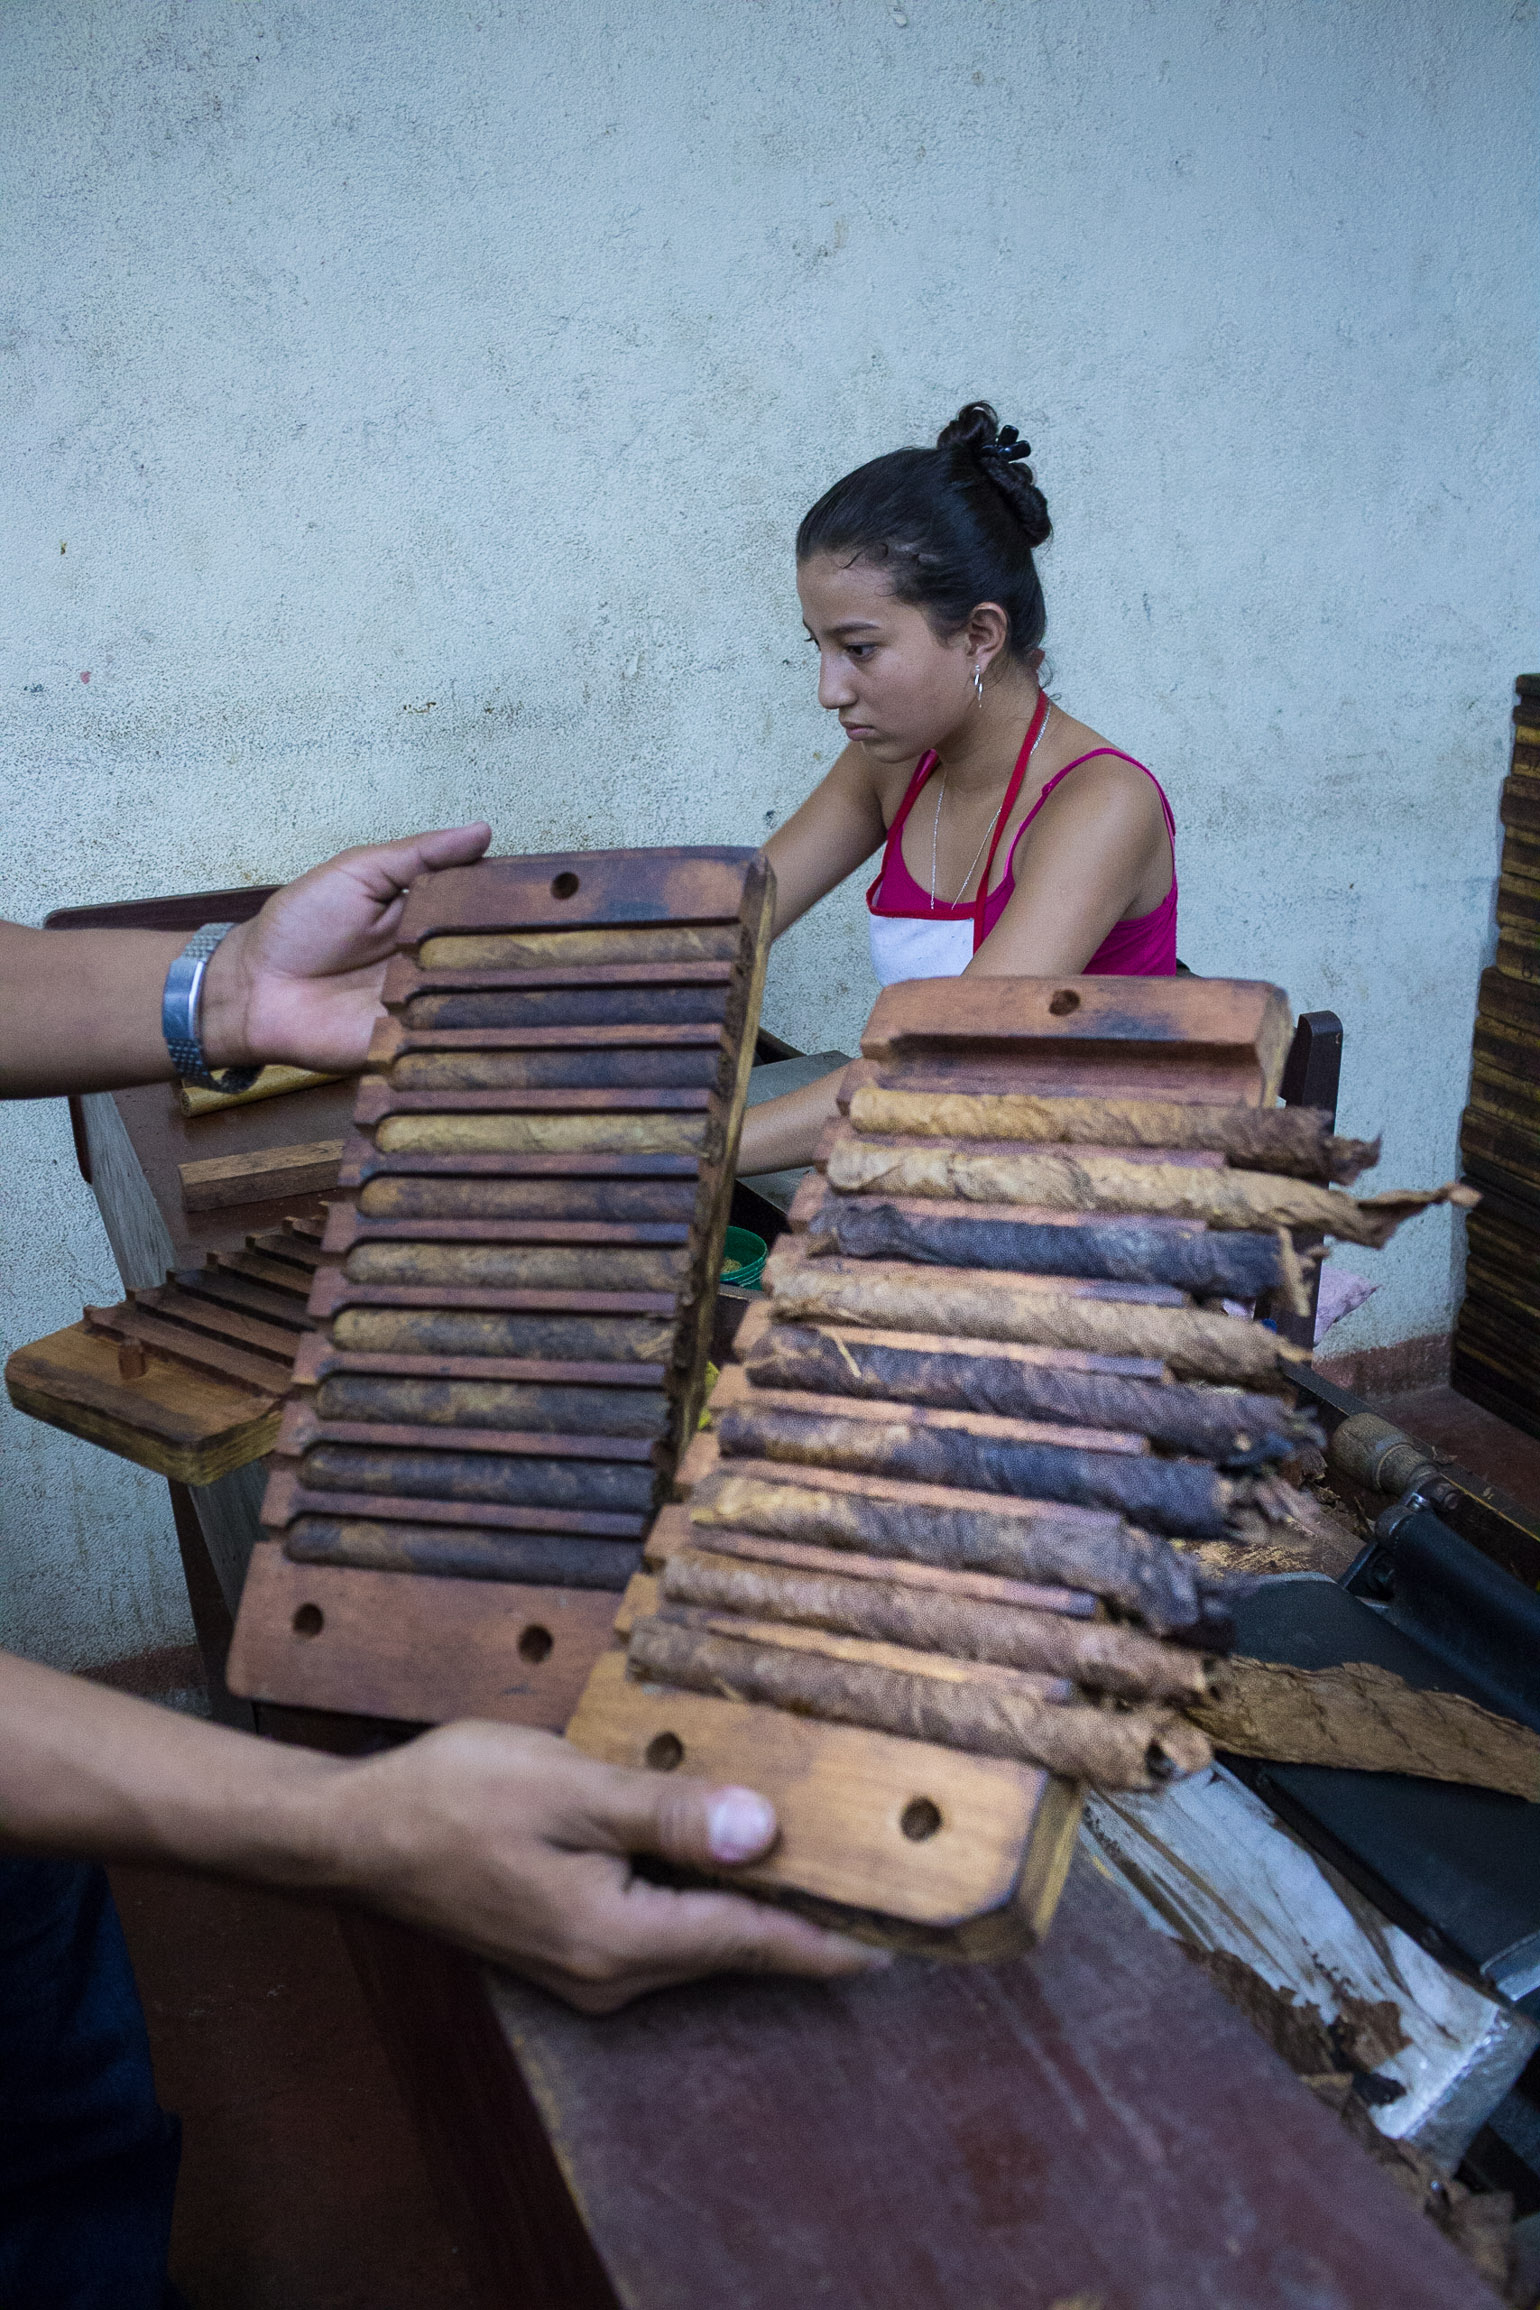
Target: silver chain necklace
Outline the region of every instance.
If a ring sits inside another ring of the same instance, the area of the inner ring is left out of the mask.
[[[944,767],[933,825],[931,872],[930,881],[930,905],[933,913],[936,907],[937,857],[940,821],[945,798],[949,770]],[[984,836],[963,879],[953,905],[960,904],[968,883],[978,865],[993,828],[992,818],[986,825]],[[1049,700],[1047,709],[1028,756],[1030,762],[1052,718],[1053,704]]]

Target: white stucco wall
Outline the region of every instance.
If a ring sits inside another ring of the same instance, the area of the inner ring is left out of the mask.
[[[276,877],[356,839],[487,814],[504,848],[754,838],[790,810],[831,754],[791,591],[790,539],[800,511],[838,473],[988,393],[1030,436],[1059,532],[1044,561],[1057,694],[1162,776],[1179,818],[1183,957],[1200,972],[1266,976],[1347,1021],[1345,1127],[1386,1133],[1385,1179],[1418,1184],[1451,1175],[1478,971],[1488,942],[1510,679],[1533,660],[1536,29],[1533,0],[657,0],[536,7],[401,0],[13,0],[0,14],[4,448],[3,913]],[[184,1633],[163,1489],[102,1455],[6,1414],[1,1575],[10,1637],[64,1659],[98,1659]],[[115,1290],[107,1244],[71,1165],[60,1107],[0,1115],[9,1339],[32,1337]],[[872,996],[854,889],[793,935],[775,961],[766,1022],[808,1047],[853,1041]],[[1339,1338],[1360,1345],[1443,1328],[1452,1308],[1450,1230],[1432,1219],[1378,1261],[1384,1290]]]

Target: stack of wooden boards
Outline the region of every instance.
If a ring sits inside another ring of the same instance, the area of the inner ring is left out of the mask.
[[[315,1326],[306,1304],[322,1253],[320,1224],[292,1217],[277,1227],[247,1236],[243,1251],[210,1256],[202,1267],[176,1271],[160,1286],[135,1291],[115,1307],[87,1307],[82,1321],[12,1352],[6,1366],[6,1387],[17,1408],[181,1482],[204,1485],[272,1449],[299,1339]]]
[[[697,1415],[769,932],[771,877],[757,852],[693,849],[499,860],[422,877],[408,896],[376,1034],[308,1307],[315,1326],[300,1351],[280,1433],[227,1676],[241,1696],[413,1722],[471,1713],[560,1727],[581,1687]]]
[[[1379,1243],[1427,1194],[1355,1200],[1334,1188],[1375,1160],[1375,1147],[1328,1136],[1322,1115],[1273,1107],[1290,1031],[1280,991],[1243,982],[964,980],[896,985],[882,995],[840,1093],[842,1108],[766,1271],[767,1306],[747,1319],[680,1475],[681,1501],[659,1516],[618,1626],[622,1643],[597,1664],[568,1737],[606,1759],[754,1781],[779,1803],[784,1838],[753,1882],[883,1918],[882,1932],[973,1953],[1030,1940],[1051,1913],[1077,1820],[1079,1783],[1138,1790],[1197,1768],[1211,1752],[1188,1715],[1211,1698],[1208,1662],[1230,1639],[1223,1582],[1172,1541],[1256,1538],[1293,1503],[1277,1472],[1309,1434],[1288,1385],[1300,1352],[1224,1301],[1299,1304],[1302,1278],[1290,1230]]]
[[[1505,832],[1497,897],[1497,958],[1481,977],[1468,1107],[1462,1119],[1461,1144],[1465,1175],[1481,1191],[1481,1208],[1468,1218],[1466,1288],[1454,1331],[1451,1376],[1456,1389],[1532,1433],[1540,1434],[1540,674],[1518,677],[1511,769],[1500,803]]]

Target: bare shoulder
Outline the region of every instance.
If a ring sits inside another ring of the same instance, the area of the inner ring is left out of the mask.
[[[1093,728],[1061,712],[1056,716],[1051,753],[1045,767],[1049,778],[1064,770],[1073,770],[1044,802],[1041,817],[1065,820],[1092,811],[1099,817],[1112,816],[1123,823],[1164,829],[1164,817],[1153,775]]]
[[[846,747],[833,765],[829,777],[846,791],[879,811],[884,828],[890,828],[912,780],[919,758],[896,763],[884,763],[873,760],[860,745],[851,744]]]

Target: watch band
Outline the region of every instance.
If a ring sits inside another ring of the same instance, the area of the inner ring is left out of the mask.
[[[249,1089],[261,1071],[260,1066],[226,1070],[217,1075],[208,1068],[199,1033],[199,1015],[204,977],[210,957],[234,923],[206,923],[196,931],[168,969],[162,1000],[162,1031],[175,1070],[183,1080],[229,1095]]]

